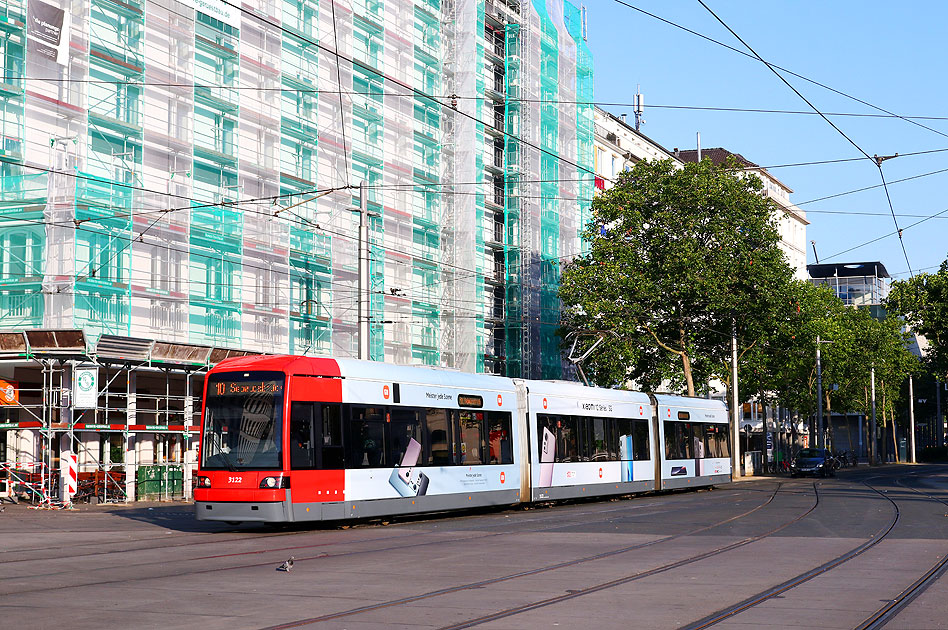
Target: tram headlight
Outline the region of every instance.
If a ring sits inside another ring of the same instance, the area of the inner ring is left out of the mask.
[[[203,476],[197,476],[197,487],[202,488],[211,488],[211,481],[209,477]]]
[[[259,486],[260,489],[272,489],[289,488],[289,478],[282,476],[269,476],[261,479]]]

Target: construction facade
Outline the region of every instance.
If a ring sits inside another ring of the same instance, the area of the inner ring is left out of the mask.
[[[330,0],[7,0],[0,9],[0,373],[0,460],[9,485],[40,484],[33,492],[50,494],[68,453],[71,475],[94,480],[93,494],[104,500],[189,494],[204,374],[216,361],[239,353],[284,353],[355,357],[367,329],[369,359],[530,378],[559,378],[564,374],[558,337],[560,264],[578,252],[594,188],[592,62],[585,38],[585,10],[561,0],[362,0],[337,4]],[[359,240],[359,207],[364,196],[369,218],[367,243]],[[359,272],[360,249],[368,248],[368,281]],[[76,404],[90,382],[94,401]],[[367,295],[368,310],[360,323],[358,303]]]

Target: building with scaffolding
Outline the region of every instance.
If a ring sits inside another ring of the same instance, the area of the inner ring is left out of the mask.
[[[561,377],[557,294],[560,262],[578,251],[593,189],[592,59],[586,44],[583,10],[570,4],[501,0],[358,0],[353,3],[257,0],[237,4],[221,0],[7,0],[0,9],[0,137],[0,329],[4,334],[0,377],[16,394],[0,410],[0,461],[57,469],[62,452],[77,455],[80,475],[92,468],[122,467],[124,492],[139,497],[149,466],[181,467],[185,494],[203,372],[223,355],[253,352],[357,356],[362,329],[371,359],[538,378]],[[91,409],[75,407],[76,373],[96,366],[97,399]],[[359,185],[364,186],[368,216],[368,274],[359,274]],[[358,304],[367,297],[368,309],[360,323]]]

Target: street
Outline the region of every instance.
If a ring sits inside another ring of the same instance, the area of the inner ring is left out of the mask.
[[[758,478],[703,491],[405,519],[277,528],[195,522],[190,505],[84,506],[76,511],[42,511],[8,503],[0,516],[0,617],[3,627],[172,628],[671,628],[847,628],[870,627],[877,616],[892,628],[943,629],[948,611],[948,579],[939,578],[948,549],[948,466],[890,466],[841,470],[836,479]],[[290,570],[277,569],[292,556]]]

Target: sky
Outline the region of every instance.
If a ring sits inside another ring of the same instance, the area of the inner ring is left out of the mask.
[[[720,21],[697,0],[586,0],[588,45],[594,58],[595,100],[600,107],[615,114],[628,113],[632,123],[632,102],[638,86],[645,98],[645,123],[639,131],[667,149],[695,149],[698,132],[702,148],[723,147],[765,168],[793,191],[790,200],[807,213],[808,263],[814,263],[813,240],[821,263],[882,262],[894,280],[907,279],[910,272],[935,272],[948,253],[948,127],[948,2],[938,1],[884,2],[877,0],[766,0],[762,2],[703,0]],[[721,21],[766,61],[805,78],[778,71],[804,98],[798,95],[738,40]],[[881,163],[881,170],[871,156],[889,156],[900,154]],[[752,55],[747,56],[701,37],[707,37]],[[906,117],[940,117],[907,121],[876,109]],[[795,114],[720,110],[770,110]],[[824,113],[837,129],[813,111]],[[886,179],[891,208],[882,183]]]

